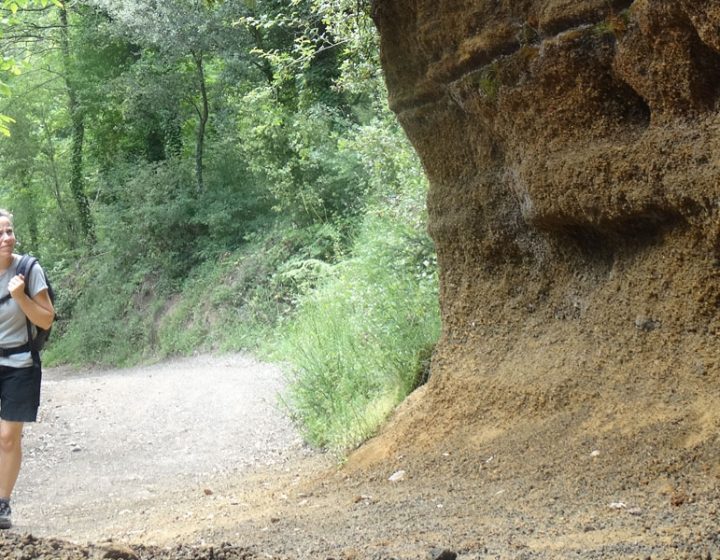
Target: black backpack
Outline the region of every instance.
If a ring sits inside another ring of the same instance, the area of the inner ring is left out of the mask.
[[[46,330],[35,325],[36,331],[35,337],[31,338],[31,327],[29,319],[28,322],[29,341],[32,338],[32,350],[36,352],[41,351],[48,339],[53,326]],[[25,286],[26,294],[29,287],[29,277],[33,266],[38,263],[37,258],[27,255],[23,255],[18,265],[16,274],[22,274],[25,279]],[[55,293],[45,272],[44,269],[39,269],[42,271],[43,277],[48,288],[48,292],[51,302],[54,306],[55,300]]]
[[[36,332],[34,338],[32,335],[32,325],[28,318],[27,324],[29,348],[19,347],[16,349],[8,349],[2,354],[5,355],[16,353],[13,351],[30,351],[35,362],[39,363],[39,353],[43,348],[49,337],[52,327],[46,330],[34,325]],[[25,290],[28,295],[30,274],[33,266],[39,262],[35,257],[23,254],[17,266],[16,273],[18,275],[22,274],[25,279]],[[52,287],[43,269],[41,269],[46,283],[48,287],[48,293],[51,301],[54,305],[55,299],[55,295]],[[11,297],[9,293],[0,298],[0,305],[11,298]]]

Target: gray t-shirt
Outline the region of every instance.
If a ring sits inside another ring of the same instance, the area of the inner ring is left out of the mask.
[[[0,348],[11,348],[23,345],[27,342],[27,334],[26,317],[16,302],[12,298],[0,305]],[[29,274],[30,278],[25,278],[28,293],[33,297],[48,287],[39,263],[33,266]],[[30,352],[23,352],[4,357],[0,356],[0,366],[9,366],[19,368],[32,366],[32,357]],[[14,253],[12,265],[0,277],[0,297],[8,293],[8,283],[17,273],[17,269],[21,256]]]

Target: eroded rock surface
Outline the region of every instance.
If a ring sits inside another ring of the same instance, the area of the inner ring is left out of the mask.
[[[696,438],[665,441],[713,458],[720,417],[700,403],[718,398],[718,336],[720,304],[720,114],[720,2],[716,0],[580,0],[376,0],[372,9],[379,30],[390,103],[421,158],[431,183],[429,198],[430,226],[441,264],[441,302],[444,330],[434,358],[432,379],[422,407],[436,418],[460,385],[471,404],[452,402],[453,416],[488,419],[537,411],[547,414],[616,402],[641,410],[662,409],[683,417]]]

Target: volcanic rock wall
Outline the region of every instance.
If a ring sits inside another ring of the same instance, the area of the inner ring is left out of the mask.
[[[392,108],[420,156],[431,184],[428,202],[431,234],[435,240],[441,269],[441,305],[444,329],[434,360],[431,386],[438,395],[459,381],[482,401],[516,409],[559,407],[611,391],[626,392],[630,401],[654,398],[669,403],[679,391],[717,392],[720,296],[720,0],[375,0],[372,11],[381,36],[382,59]]]

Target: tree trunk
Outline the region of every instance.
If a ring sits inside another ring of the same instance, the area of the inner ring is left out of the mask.
[[[94,226],[87,197],[84,191],[83,168],[84,118],[84,112],[79,101],[72,77],[69,36],[68,29],[68,14],[64,5],[59,8],[62,28],[60,33],[66,87],[68,95],[68,104],[72,125],[71,171],[70,186],[71,192],[76,204],[82,232],[86,241],[91,245],[95,242]]]
[[[205,133],[207,123],[209,116],[209,106],[205,79],[202,53],[193,53],[193,57],[196,67],[201,97],[201,105],[197,108],[199,119],[196,138],[195,165],[196,169],[196,184],[198,193],[204,191],[203,172],[203,156]]]
[[[41,121],[43,133],[46,141],[46,146],[45,153],[48,159],[52,184],[52,190],[60,216],[67,216],[67,214],[62,196],[60,179],[58,174],[54,141],[45,113],[43,112]],[[73,249],[77,247],[76,226],[73,220],[61,220],[65,225],[67,232],[67,242],[69,247]]]
[[[27,245],[24,242],[21,251],[23,253],[30,252],[39,257],[39,232],[35,199],[32,189],[31,178],[31,172],[27,169],[20,177],[22,187],[20,201],[24,211],[24,220],[27,230],[29,238]]]
[[[274,83],[274,72],[272,66],[266,58],[262,58],[258,61],[254,61],[253,64],[260,70],[267,80],[268,84],[273,85]],[[255,41],[256,46],[260,51],[265,52],[265,46],[263,37],[259,30],[255,27],[251,25],[250,30]]]

